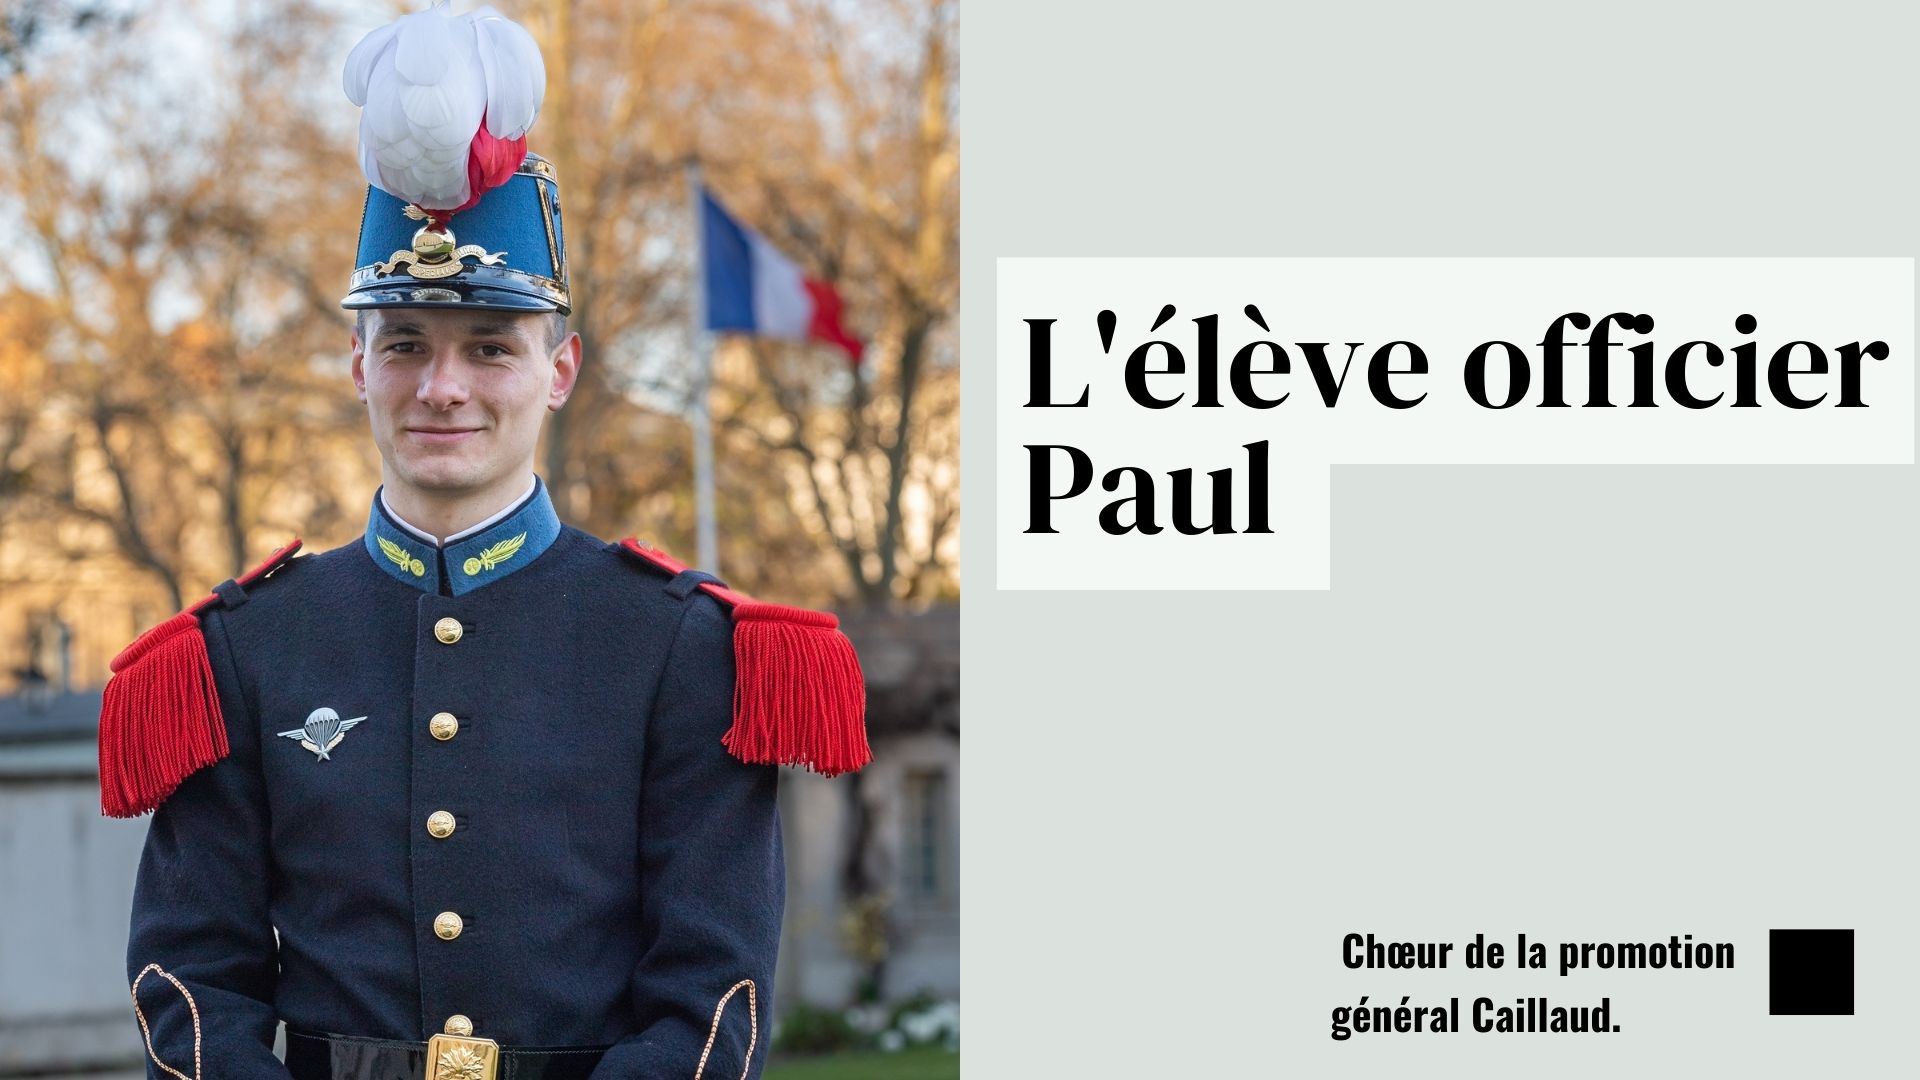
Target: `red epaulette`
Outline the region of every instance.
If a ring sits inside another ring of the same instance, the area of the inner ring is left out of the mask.
[[[733,722],[722,741],[731,754],[748,763],[802,766],[827,776],[858,770],[872,760],[864,725],[866,698],[863,676],[852,644],[830,612],[759,601],[709,580],[698,586],[731,610],[736,675]],[[624,550],[674,576],[689,568],[666,553],[630,537],[621,541]]]
[[[229,747],[206,643],[197,616],[220,598],[212,594],[142,634],[110,662],[111,676],[104,690],[99,727],[99,755],[102,814],[111,817],[134,817],[157,808],[190,773],[227,757]],[[297,537],[234,581],[242,587],[262,578],[289,560],[302,546]]]

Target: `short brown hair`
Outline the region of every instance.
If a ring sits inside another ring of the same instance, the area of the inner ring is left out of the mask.
[[[550,350],[558,346],[568,335],[568,320],[566,315],[558,311],[541,313],[545,315],[543,322],[546,328],[546,347]],[[356,331],[364,343],[367,337],[366,321],[369,310],[373,309],[362,308],[357,310],[355,320]]]

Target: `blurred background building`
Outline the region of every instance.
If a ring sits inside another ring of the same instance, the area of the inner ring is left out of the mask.
[[[357,113],[340,91],[339,66],[360,34],[420,5],[353,0],[11,0],[0,7],[0,721],[0,1075],[126,1065],[142,1055],[127,999],[122,960],[133,871],[147,824],[99,817],[93,725],[109,659],[124,643],[295,535],[318,551],[358,537],[379,468],[347,371],[349,321],[341,310],[364,185],[352,156]],[[781,1010],[958,995],[958,78],[956,5],[929,0],[495,0],[539,38],[548,66],[547,100],[528,146],[557,164],[567,208],[575,315],[588,358],[575,399],[551,421],[540,464],[563,518],[605,538],[636,534],[690,559],[695,529],[688,409],[694,389],[693,230],[685,177],[692,162],[737,215],[846,298],[846,325],[870,340],[861,362],[823,347],[732,337],[716,343],[712,391],[720,575],[743,592],[837,610],[867,669],[874,766],[834,782],[788,770],[781,794],[789,846],[789,899],[776,999]]]

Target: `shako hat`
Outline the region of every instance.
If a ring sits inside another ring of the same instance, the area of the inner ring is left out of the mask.
[[[526,150],[526,137],[544,97],[545,68],[538,46],[526,30],[487,6],[456,16],[443,0],[427,10],[409,14],[367,34],[349,54],[342,78],[347,97],[362,108],[358,158],[369,183],[346,307],[466,307],[523,311],[571,311],[558,178],[550,162]]]

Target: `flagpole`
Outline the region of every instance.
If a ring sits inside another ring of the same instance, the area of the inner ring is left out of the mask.
[[[710,403],[710,392],[713,379],[712,364],[713,336],[706,326],[705,231],[701,169],[697,159],[690,159],[686,167],[687,188],[694,229],[694,279],[689,308],[692,320],[691,335],[695,372],[690,423],[693,435],[696,524],[696,567],[718,575],[717,546],[714,500],[714,459]]]

